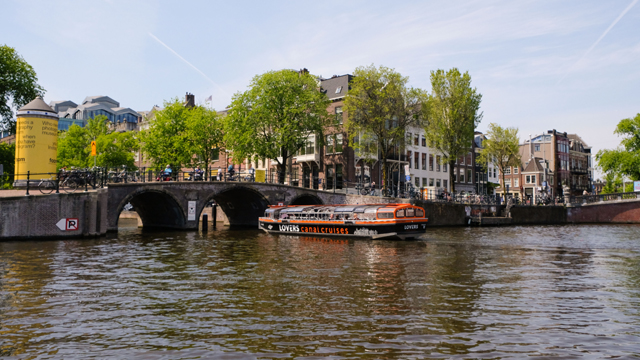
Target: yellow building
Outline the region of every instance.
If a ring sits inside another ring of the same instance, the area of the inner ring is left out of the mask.
[[[15,179],[14,186],[25,186],[28,171],[32,180],[47,178],[56,173],[58,126],[58,114],[44,102],[41,96],[37,98],[18,110],[17,114],[16,135],[15,166]]]

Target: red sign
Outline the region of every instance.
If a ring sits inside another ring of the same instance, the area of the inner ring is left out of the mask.
[[[60,230],[65,231],[73,231],[78,230],[79,226],[79,219],[77,218],[61,218],[56,224],[56,225]]]

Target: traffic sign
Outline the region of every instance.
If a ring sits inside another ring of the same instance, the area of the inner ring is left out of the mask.
[[[73,231],[78,230],[79,226],[79,222],[78,218],[61,218],[56,224],[56,225],[60,230],[65,231]]]
[[[97,156],[97,150],[96,141],[91,141],[91,156]]]

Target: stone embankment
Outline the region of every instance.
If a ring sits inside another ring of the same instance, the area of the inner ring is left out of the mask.
[[[4,240],[19,239],[43,239],[82,237],[94,237],[106,234],[107,228],[106,216],[107,212],[107,189],[100,189],[96,191],[65,194],[18,196],[7,196],[0,198],[0,239]]]

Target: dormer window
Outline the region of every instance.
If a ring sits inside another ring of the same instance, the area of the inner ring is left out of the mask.
[[[343,86],[338,86],[336,89],[335,93],[337,94],[341,93],[342,87]]]

